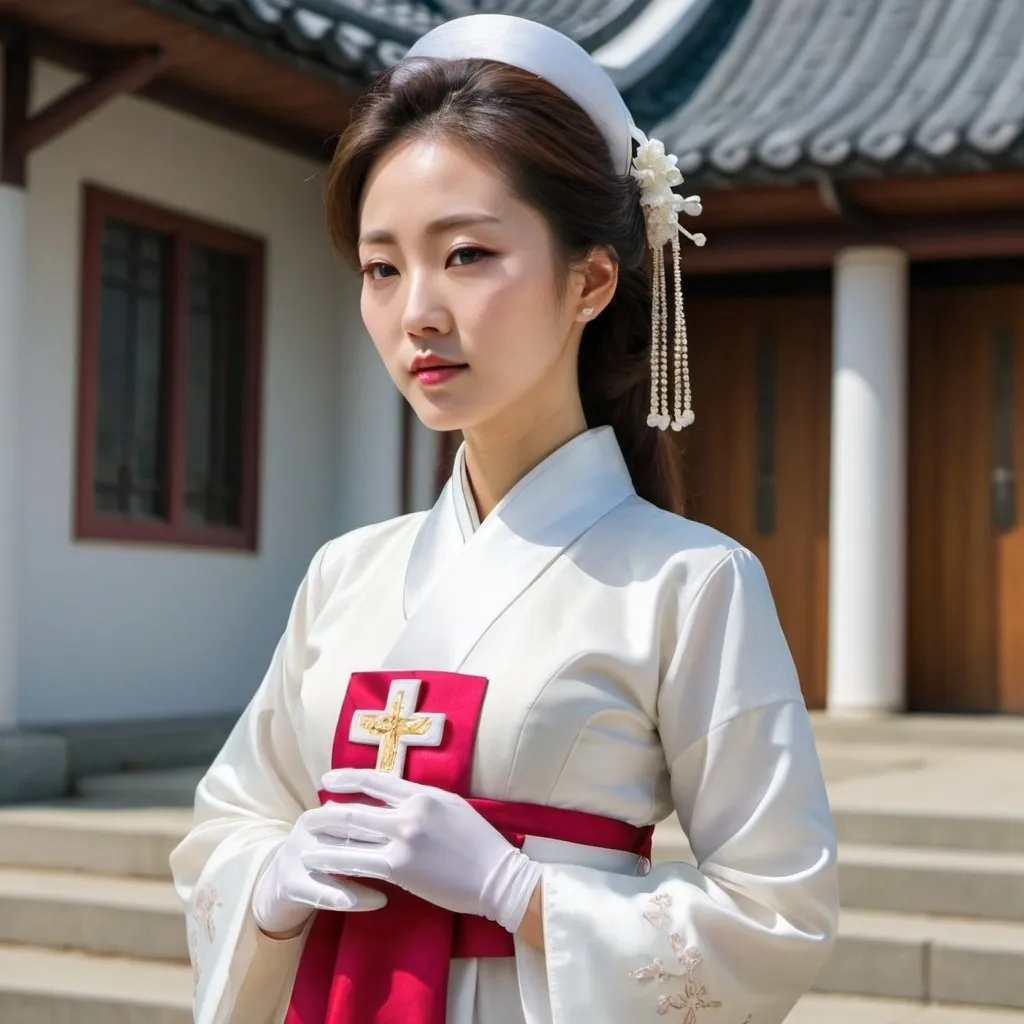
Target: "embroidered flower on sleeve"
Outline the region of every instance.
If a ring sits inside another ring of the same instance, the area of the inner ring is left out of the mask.
[[[201,982],[202,972],[198,948],[198,934],[195,929],[190,928],[188,937],[189,955],[192,967],[194,988],[197,990]]]
[[[671,916],[671,897],[664,893],[653,896],[644,912],[644,916],[649,922],[667,935],[670,947],[679,966],[669,969],[662,959],[655,959],[649,964],[629,972],[629,976],[635,981],[663,983],[673,980],[682,980],[683,991],[672,995],[659,995],[656,1004],[657,1013],[661,1016],[666,1016],[674,1010],[682,1011],[681,1024],[698,1024],[704,1011],[720,1009],[722,1005],[720,1001],[711,999],[706,987],[698,981],[695,975],[702,961],[702,955],[696,947],[687,945],[679,933],[669,931]],[[743,1024],[751,1024],[750,1017]]]
[[[653,896],[650,900],[643,916],[657,928],[664,930],[669,921],[671,908],[671,897],[665,893],[660,893]]]
[[[202,928],[208,941],[212,942],[216,934],[216,924],[214,916],[215,910],[223,905],[219,900],[217,890],[214,886],[195,890],[193,901],[193,914],[197,922]]]

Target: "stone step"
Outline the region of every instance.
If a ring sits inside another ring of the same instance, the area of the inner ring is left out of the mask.
[[[913,813],[833,806],[832,814],[841,847],[849,845],[885,846],[1017,854],[1024,855],[1024,817],[970,815],[962,813]],[[665,854],[689,860],[692,855],[674,817],[662,824],[656,834],[656,843]]]
[[[192,973],[190,966],[92,955],[82,953],[23,947],[0,946],[0,1020],[12,1024],[192,1024]]]
[[[203,767],[183,767],[179,768],[93,775],[82,778],[76,783],[75,790],[79,798],[92,804],[105,803],[114,807],[164,807],[189,808],[193,806],[195,790],[205,771]]]
[[[852,907],[1024,920],[1024,853],[1012,853],[1017,823],[984,819],[983,827],[990,830],[997,852],[940,849],[929,846],[898,846],[842,841],[840,851],[844,905]],[[187,809],[147,810],[138,809],[92,810],[61,808],[11,808],[0,810],[0,866],[25,867],[169,879],[168,856],[188,828],[192,816]],[[685,838],[674,819],[657,829],[655,845],[655,860],[693,860]],[[838,828],[844,840],[886,829],[897,833],[901,827],[884,814],[851,817],[837,811]],[[956,828],[952,821],[926,821],[907,825],[902,838],[917,839],[931,828],[936,841]]]
[[[815,983],[815,990],[949,1004],[986,1005],[1024,1010],[1024,924],[843,909],[841,916],[839,937],[834,952]]]
[[[904,714],[853,716],[836,715],[817,711],[810,713],[816,740],[820,744],[842,743],[891,745],[904,748],[921,746],[1002,749],[1024,753],[1024,716],[1000,715],[968,715]]]
[[[1024,854],[868,845],[845,843],[839,852],[841,903],[843,907],[1002,920],[1024,921]]]
[[[192,1024],[190,967],[160,964],[39,949],[0,947],[0,1020],[21,1024]],[[814,993],[803,998],[786,1019],[786,1024],[1024,1024],[1024,1012],[978,1006],[957,1007],[928,1005],[915,1001]]]
[[[82,954],[0,946],[0,1020],[21,1024],[192,1024],[191,997],[191,971],[187,966],[155,964],[119,958],[94,957]],[[1024,1012],[980,1006],[936,1006],[914,1001],[834,994],[812,993],[802,999],[786,1019],[786,1024],[1024,1024]]]
[[[843,910],[838,947],[815,986],[818,990],[940,1002],[1024,1007],[1024,924],[849,910]],[[77,949],[86,952],[138,958],[184,961],[187,957],[184,924],[175,894],[168,883],[149,880],[108,878],[21,869],[0,870],[0,939],[2,943]]]
[[[94,876],[83,874],[19,868],[0,868],[0,943],[79,950],[84,952],[155,960],[188,961],[185,925],[181,906],[172,886],[164,880]]]
[[[833,816],[840,843],[908,846],[1024,854],[1024,817],[974,815],[967,813],[890,812],[873,809],[833,806]]]
[[[1017,921],[1024,921],[1024,853],[945,849],[934,847],[872,845],[841,841],[839,851],[841,902],[846,908]],[[678,860],[693,864],[694,858],[685,836],[675,822],[667,822],[655,834],[653,859],[655,863]]]
[[[785,1024],[1024,1024],[1024,1012],[984,1007],[959,1007],[927,1005],[920,1002],[852,996],[819,994],[812,993],[802,999],[786,1018]]]
[[[188,829],[192,814],[186,810],[164,810],[130,809],[110,810],[61,807],[0,808],[0,866],[28,867],[166,879],[171,877],[167,858]]]

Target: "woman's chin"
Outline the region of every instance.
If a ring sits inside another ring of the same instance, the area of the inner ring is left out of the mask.
[[[459,414],[458,410],[450,408],[444,408],[431,402],[421,401],[411,401],[411,405],[422,425],[429,430],[437,432],[450,432],[464,429],[467,425],[467,416]]]

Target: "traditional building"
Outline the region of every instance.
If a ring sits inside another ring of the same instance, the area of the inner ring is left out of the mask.
[[[1024,712],[1024,170],[1024,6],[1014,0],[920,3],[903,0],[754,0],[737,31],[689,102],[654,129],[678,157],[691,186],[706,194],[708,249],[689,260],[695,387],[701,407],[689,450],[695,514],[719,525],[750,545],[767,567],[810,703],[836,710]]]
[[[521,0],[0,0],[3,105],[0,141],[0,724],[16,763],[36,765],[34,789],[8,772],[0,797],[44,791],[85,770],[176,761],[218,738],[259,681],[306,560],[327,535],[431,502],[451,444],[417,428],[384,373],[359,321],[357,280],[333,261],[321,222],[320,177],[353,95],[437,22],[473,10],[503,10],[539,19],[574,36],[609,69],[639,121],[677,152],[692,188],[705,194],[707,248],[687,255],[697,423],[684,440],[693,513],[743,540],[765,561],[811,705],[838,709],[1024,711],[1024,170],[1024,12],[1015,0]]]
[[[3,3],[3,161],[0,182],[0,724],[9,730],[0,740],[0,797],[49,791],[70,773],[173,761],[201,741],[209,750],[258,684],[310,554],[332,533],[399,512],[399,402],[359,322],[357,276],[337,266],[324,236],[320,176],[353,94],[404,45],[358,34],[358,12],[333,57],[283,33],[273,39],[242,3],[235,5],[26,0]],[[429,25],[422,20],[407,27],[404,44]]]

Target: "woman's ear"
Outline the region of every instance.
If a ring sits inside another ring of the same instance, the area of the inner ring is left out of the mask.
[[[576,318],[587,322],[598,316],[611,301],[614,295],[618,280],[619,266],[611,251],[606,246],[594,247],[577,269],[579,275],[578,284]]]

